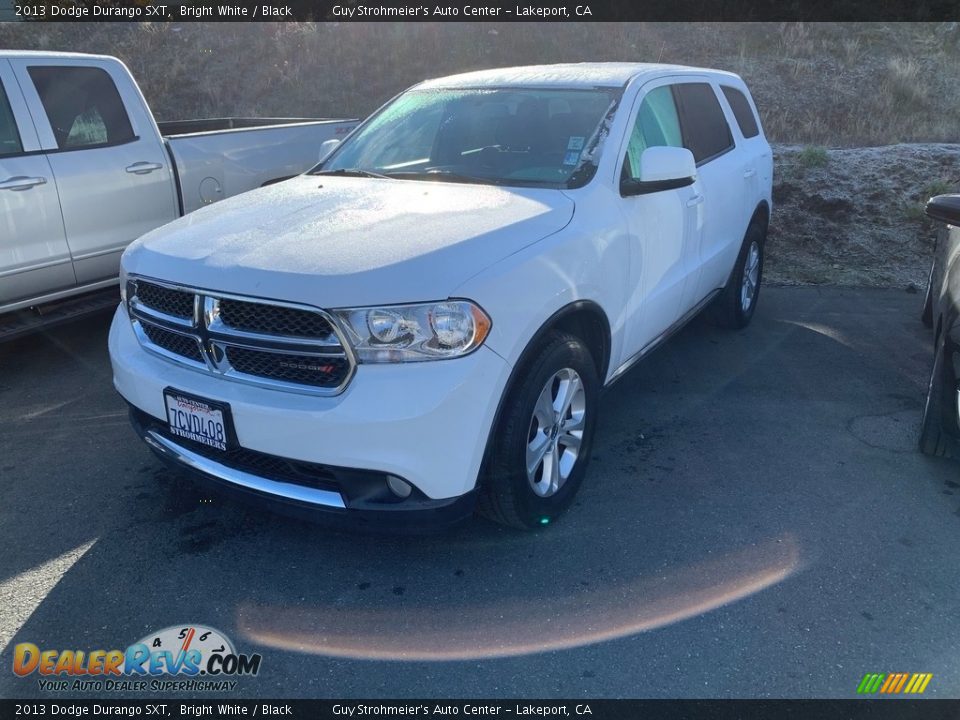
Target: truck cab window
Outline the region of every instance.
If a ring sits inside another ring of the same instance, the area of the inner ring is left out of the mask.
[[[644,98],[638,112],[638,116],[630,137],[621,177],[640,180],[640,159],[643,151],[650,147],[666,146],[683,147],[682,136],[676,108],[670,88],[663,86],[650,91]]]
[[[102,69],[91,67],[72,67],[37,66],[29,68],[29,73],[39,95],[56,140],[59,149],[76,149],[121,144],[134,140],[135,136],[121,98],[109,74]]]
[[[7,96],[2,86],[0,86],[0,157],[10,155],[22,153],[22,146],[17,127]]]

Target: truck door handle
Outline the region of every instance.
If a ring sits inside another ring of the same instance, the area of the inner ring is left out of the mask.
[[[156,170],[162,169],[164,166],[159,163],[154,163],[142,161],[133,164],[125,168],[127,173],[142,175],[148,174]]]
[[[30,189],[35,186],[46,184],[47,180],[45,177],[36,177],[16,176],[0,183],[0,190],[22,191]]]
[[[686,205],[691,208],[698,205],[704,201],[704,196],[699,194],[693,197],[687,201]]]
[[[743,175],[745,179],[749,179],[753,177],[756,173],[756,169],[750,169],[745,171]]]

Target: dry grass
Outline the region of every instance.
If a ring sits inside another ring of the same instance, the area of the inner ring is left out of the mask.
[[[951,100],[960,95],[960,30],[944,24],[663,23],[583,24],[394,23],[172,24],[17,24],[0,25],[0,47],[104,52],[126,60],[161,120],[209,115],[364,116],[404,87],[425,78],[484,67],[529,63],[598,60],[658,61],[726,68],[741,74],[753,90],[768,136],[774,141],[827,146],[875,145],[906,141],[957,141],[960,137],[960,119]]]

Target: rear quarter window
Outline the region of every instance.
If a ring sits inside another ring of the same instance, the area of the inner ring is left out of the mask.
[[[743,135],[747,139],[757,136],[759,133],[758,123],[750,104],[745,95],[738,89],[726,86],[721,86],[724,95],[730,105],[736,120]]]
[[[708,161],[732,148],[734,144],[733,139],[722,108],[712,86],[707,83],[685,83],[672,86],[679,111],[683,136],[684,146],[690,150],[698,164]]]
[[[125,108],[114,83],[106,71],[93,67],[47,66],[35,66],[27,69],[35,86],[54,134],[59,149],[77,149],[122,144],[136,139]]]

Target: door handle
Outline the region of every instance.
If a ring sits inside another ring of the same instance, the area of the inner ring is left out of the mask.
[[[704,196],[698,194],[693,197],[687,201],[686,205],[690,208],[694,207],[698,205],[704,201]]]
[[[142,175],[148,174],[156,170],[162,169],[164,166],[159,163],[154,163],[143,161],[132,164],[124,169],[128,173]]]
[[[745,170],[744,175],[743,175],[745,179],[749,179],[753,177],[756,173],[756,169],[750,169],[746,171]]]
[[[0,183],[0,190],[22,191],[30,189],[35,186],[46,184],[47,180],[45,177],[36,177],[16,176]]]

